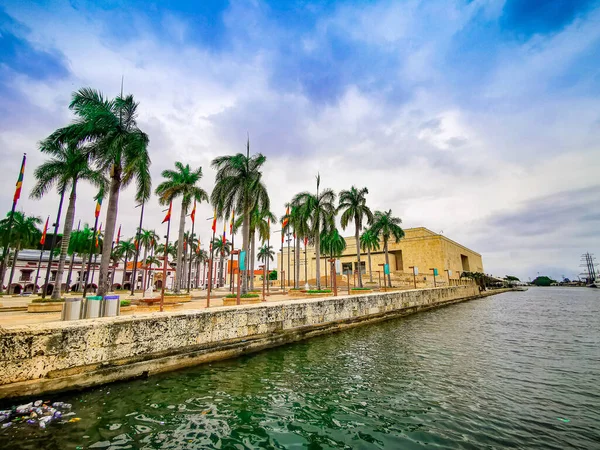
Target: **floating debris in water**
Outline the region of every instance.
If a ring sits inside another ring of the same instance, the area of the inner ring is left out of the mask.
[[[557,421],[558,420],[564,423],[569,423],[570,421],[570,419],[563,418],[561,417],[557,417]]]
[[[0,423],[2,423],[2,428],[7,428],[11,426],[19,424],[37,425],[44,430],[51,422],[58,421],[65,423],[64,417],[76,414],[72,412],[66,412],[71,410],[72,405],[68,403],[60,402],[51,403],[50,401],[37,400],[37,401],[15,406],[7,410],[0,410]]]

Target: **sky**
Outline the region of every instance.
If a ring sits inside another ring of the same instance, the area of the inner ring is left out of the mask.
[[[140,102],[138,124],[149,135],[154,187],[161,181],[161,172],[179,161],[203,168],[202,188],[211,191],[216,173],[209,165],[216,156],[244,151],[248,134],[252,151],[267,156],[264,177],[276,216],[285,213],[284,204],[300,191],[315,190],[315,176],[320,172],[322,185],[338,192],[353,185],[369,187],[368,203],[373,210],[392,210],[406,228],[424,226],[482,254],[486,272],[499,276],[513,274],[525,280],[540,275],[577,277],[582,252],[600,250],[600,2],[559,0],[419,1],[150,1],[0,1],[0,149],[3,175],[0,179],[0,206],[9,211],[22,153],[29,154],[23,193],[17,209],[43,217],[55,213],[59,197],[53,192],[41,201],[29,200],[34,168],[44,160],[37,143],[74,118],[68,107],[72,92],[88,85],[110,96],[118,96],[122,76],[125,90]],[[118,220],[125,236],[133,236],[139,219],[132,188],[121,193]],[[76,218],[93,225],[94,190],[83,183],[78,191]],[[165,235],[162,209],[155,196],[147,205],[144,226]],[[209,241],[212,208],[205,203],[198,208],[196,224],[203,242]],[[179,218],[179,205],[174,205],[174,228]],[[273,244],[278,249],[280,237],[274,233]]]

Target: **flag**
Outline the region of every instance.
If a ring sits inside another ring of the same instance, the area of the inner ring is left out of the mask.
[[[43,246],[45,243],[47,232],[49,220],[49,215],[46,220],[42,235],[40,240],[40,244]]]
[[[17,182],[13,200],[13,203],[16,203],[20,197],[21,190],[23,182],[26,159],[26,155],[24,155],[23,158],[21,168]]]
[[[194,200],[194,204],[193,209],[190,215],[192,223],[195,223],[196,204],[196,200]]]
[[[284,229],[288,226],[289,222],[289,213],[290,215],[289,205],[286,210],[286,214],[284,217],[283,224],[282,224]]]
[[[102,200],[102,198],[98,198],[97,201],[95,212],[95,216],[96,218],[99,217],[101,208]]]
[[[184,252],[186,252],[187,248],[187,240],[184,239],[183,248]]]
[[[305,249],[306,249],[308,241],[308,239],[306,236],[304,239],[304,243]]]
[[[201,246],[200,239],[199,237],[197,246],[196,250],[196,253],[199,254],[201,249],[200,244]]]
[[[223,227],[224,225],[223,232],[223,247],[225,247],[226,239],[226,223],[224,220]]]
[[[217,216],[216,210],[215,208],[214,213],[212,226],[212,230],[214,234],[216,232],[216,228]]]
[[[116,241],[115,245],[118,245],[119,243],[120,236],[121,232],[121,226],[120,224],[118,231],[116,239]]]
[[[171,200],[168,211],[165,217],[162,222],[163,223],[164,223],[168,221],[170,222],[172,206],[172,202]]]
[[[134,242],[136,250],[137,252],[139,249],[139,244],[137,239],[135,239]]]
[[[235,210],[233,210],[232,213],[230,224],[230,235],[233,236],[233,230],[235,214]]]
[[[282,228],[281,237],[281,242],[283,246],[284,240],[284,232]]]
[[[95,247],[98,248],[99,244],[99,237],[101,233],[102,224],[100,224],[100,226],[97,232],[95,239]]]

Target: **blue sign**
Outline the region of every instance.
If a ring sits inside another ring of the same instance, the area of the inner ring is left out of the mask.
[[[433,270],[434,276],[438,276],[438,269],[434,268]]]
[[[389,273],[390,275],[390,271],[389,264],[385,264],[384,267],[384,274],[388,275]]]
[[[246,251],[240,251],[239,258],[239,269],[242,270],[246,270]]]

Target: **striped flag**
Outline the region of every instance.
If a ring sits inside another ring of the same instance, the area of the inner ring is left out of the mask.
[[[196,204],[196,200],[194,200],[194,204],[193,209],[190,215],[192,223],[195,223]]]
[[[196,253],[199,254],[201,249],[200,244],[201,246],[200,239],[199,237],[197,246],[196,250]]]
[[[230,235],[233,236],[233,229],[235,218],[235,210],[233,210],[230,222]]]
[[[216,233],[216,229],[217,215],[216,210],[215,208],[214,213],[212,227],[211,226],[213,233]]]
[[[40,244],[43,246],[45,244],[48,227],[49,221],[49,215],[46,220],[42,235],[40,240]]]
[[[18,179],[16,185],[15,193],[14,194],[13,203],[17,204],[16,203],[20,197],[24,176],[24,173],[26,161],[26,155],[24,155],[23,158],[21,167]]]
[[[170,221],[172,208],[172,202],[171,200],[168,211],[165,217],[162,222],[163,223]]]
[[[102,200],[102,198],[98,198],[97,200],[95,212],[95,216],[96,218],[99,217],[101,208]]]
[[[286,214],[284,217],[284,219],[282,225],[284,229],[288,226],[289,222],[289,216],[290,212],[289,205],[286,210]]]
[[[223,232],[223,247],[225,246],[226,240],[226,223],[224,220],[223,227],[224,225]]]
[[[118,230],[116,240],[115,245],[118,245],[119,243],[121,232],[121,225],[120,225]]]
[[[102,225],[101,223],[100,226],[97,232],[95,239],[95,247],[98,248],[99,244],[99,237],[101,233]]]

